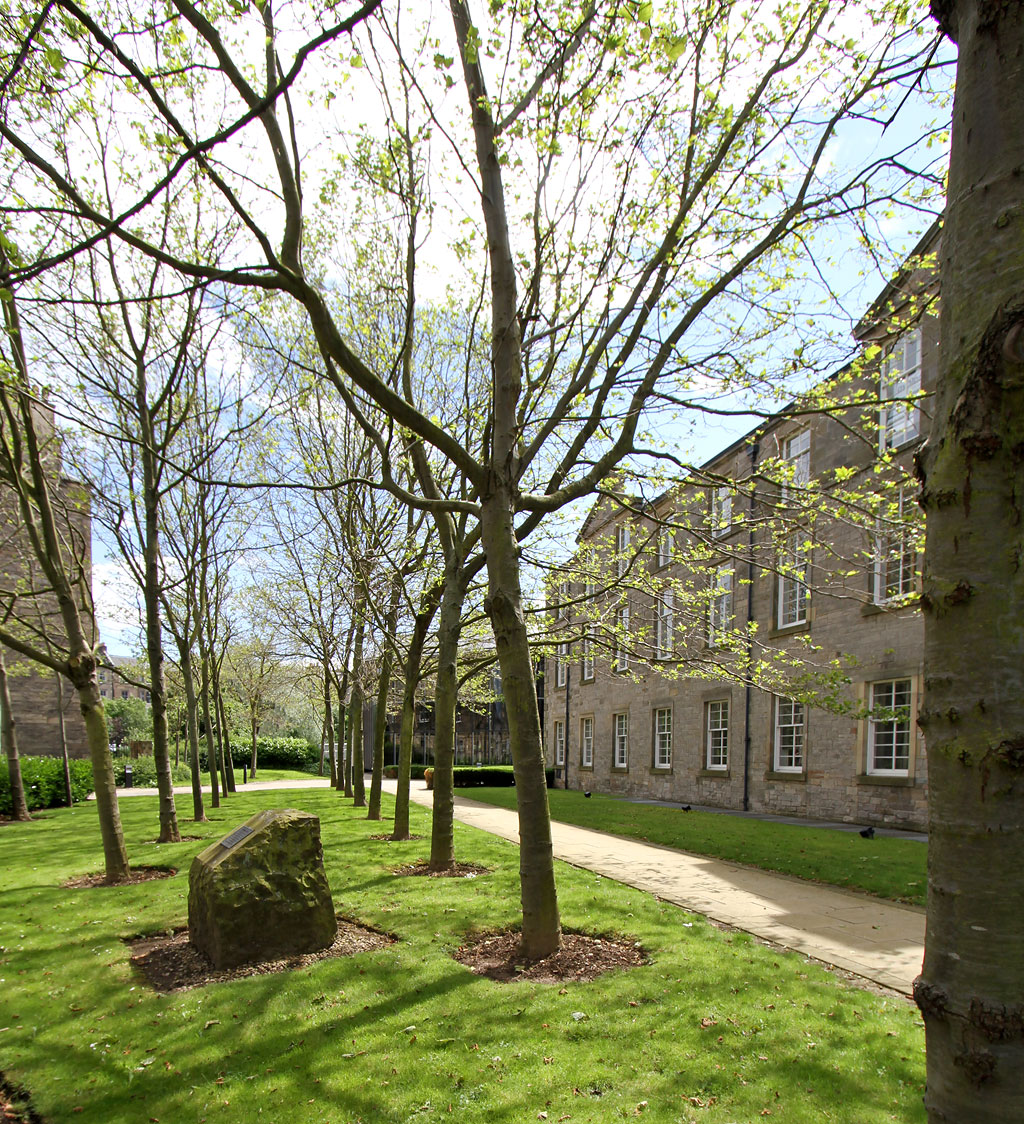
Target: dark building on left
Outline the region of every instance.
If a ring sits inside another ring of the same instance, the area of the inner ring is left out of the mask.
[[[7,628],[21,633],[27,641],[55,652],[63,649],[64,632],[55,597],[40,569],[9,482],[0,479],[0,614]],[[88,757],[85,727],[75,692],[57,673],[32,662],[5,646],[3,653],[8,672],[13,716],[16,724],[21,755],[61,755],[64,741],[70,757]],[[52,407],[40,402],[35,409],[35,425],[52,473],[51,493],[61,537],[61,549],[74,568],[76,593],[87,619],[93,620],[91,550],[91,494],[87,485],[63,475]]]

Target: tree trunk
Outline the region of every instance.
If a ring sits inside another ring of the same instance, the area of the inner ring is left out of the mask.
[[[219,673],[215,677],[215,698],[222,750],[223,765],[226,782],[226,791],[233,793],[236,791],[236,782],[234,772],[229,730],[227,721],[225,704],[220,686]]]
[[[454,796],[453,775],[455,732],[458,685],[458,647],[461,635],[461,617],[466,591],[461,572],[461,560],[456,560],[449,567],[440,610],[438,629],[438,664],[435,687],[434,712],[434,763],[430,867],[432,871],[450,870],[455,860],[454,835]]]
[[[1024,569],[1021,565],[1021,513],[1024,479],[1024,216],[1020,171],[1024,164],[1024,8],[1019,4],[933,0],[932,9],[959,48],[947,209],[942,239],[940,379],[932,431],[919,463],[927,521],[926,567],[922,604],[925,614],[925,701],[919,721],[928,739],[930,823],[928,913],[925,962],[914,992],[925,1021],[927,1050],[926,1106],[931,1124],[993,1124],[1024,1119],[1024,931],[1020,916],[1024,891]]]
[[[389,606],[385,622],[385,634],[383,638],[382,655],[375,719],[371,781],[367,820],[381,820],[381,795],[387,722],[387,705],[394,660],[394,646],[401,592],[401,575],[396,575],[392,583]]]
[[[325,666],[324,673],[324,730],[330,767],[330,781],[332,788],[337,787],[338,775],[337,763],[335,757],[334,722],[330,673],[329,668]]]
[[[118,807],[113,765],[110,753],[108,735],[102,699],[99,692],[95,661],[91,658],[72,657],[68,662],[72,683],[77,693],[86,728],[87,740],[92,768],[95,798],[101,829],[105,867],[105,882],[115,884],[124,881],[130,872]]]
[[[136,404],[142,435],[141,455],[143,470],[144,540],[142,544],[144,557],[143,590],[147,662],[150,676],[151,709],[153,725],[153,751],[159,797],[160,843],[180,842],[173,789],[166,710],[166,692],[160,595],[162,587],[159,528],[159,478],[144,369],[140,367],[136,388]]]
[[[194,822],[205,822],[207,818],[204,810],[199,753],[197,719],[197,702],[192,673],[191,653],[186,642],[178,643],[186,707],[186,727],[188,736],[191,771],[191,783],[193,802]]]
[[[340,769],[338,781],[338,789],[347,797],[352,797],[352,765],[351,748],[346,729],[347,719],[347,705],[343,702],[339,702],[337,740]]]
[[[31,820],[24,789],[21,771],[16,729],[5,662],[2,648],[0,648],[0,732],[7,761],[12,804],[12,820],[26,822]]]
[[[415,725],[415,701],[421,673],[423,652],[428,632],[437,607],[436,600],[433,605],[422,610],[417,614],[406,660],[398,765],[398,779],[393,832],[391,838],[396,841],[410,839],[410,794],[412,751]]]
[[[508,723],[519,817],[521,894],[523,921],[521,951],[527,959],[543,958],[560,947],[560,928],[545,770],[534,669],[523,611],[519,569],[519,551],[508,497],[498,490],[482,503],[481,538],[487,559],[488,596],[485,608],[490,617],[497,650]]]
[[[208,758],[208,764],[211,781],[211,805],[215,808],[220,807],[220,797],[218,779],[218,768],[217,739],[215,738],[211,718],[209,672],[209,660],[205,653],[201,653],[200,661],[201,679],[201,701]]]
[[[250,776],[250,780],[255,780],[257,775],[258,755],[258,739],[259,723],[255,712],[252,711],[250,721],[251,743]]]
[[[60,673],[55,673],[57,701],[58,732],[61,749],[62,768],[65,793],[66,806],[70,808],[73,804],[73,797],[67,740],[66,725],[64,714],[63,681]]]
[[[354,687],[350,703],[351,719],[349,725],[353,799],[353,807],[360,808],[366,806],[365,780],[365,765],[363,755],[363,701],[362,692],[358,687]]]

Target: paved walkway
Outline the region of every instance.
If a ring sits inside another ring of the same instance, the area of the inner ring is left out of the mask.
[[[553,821],[552,830],[555,856],[573,865],[591,870],[723,923],[836,966],[909,996],[922,964],[925,924],[924,911],[821,885]],[[455,817],[461,822],[519,843],[517,814],[455,794]],[[312,778],[308,780],[249,782],[240,791],[328,786],[327,779]],[[410,798],[430,808],[433,794],[414,781]],[[152,789],[118,789],[118,796],[152,794]],[[394,794],[398,782],[384,778],[384,790]],[[174,791],[185,795],[192,791],[187,786]]]
[[[687,909],[826,962],[908,995],[922,964],[925,924],[923,910],[784,876],[553,821],[552,830],[555,856],[571,864],[593,871],[648,892]],[[518,843],[518,825],[515,813],[456,795],[456,819]],[[411,799],[428,807],[432,802],[432,795],[414,782]],[[385,790],[395,792],[396,782],[385,780]]]

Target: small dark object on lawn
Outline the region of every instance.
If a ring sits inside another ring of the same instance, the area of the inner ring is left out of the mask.
[[[689,805],[685,805],[681,806],[681,810],[685,812],[689,812],[692,810],[692,806],[688,804]]]
[[[859,831],[859,833],[862,838],[869,839],[873,839],[876,835],[873,825],[866,828]]]
[[[583,794],[585,798],[591,798],[592,794],[589,790],[585,790]]]

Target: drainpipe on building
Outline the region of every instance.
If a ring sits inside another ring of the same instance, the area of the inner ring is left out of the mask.
[[[564,763],[565,775],[564,788],[569,789],[570,739],[570,704],[571,670],[567,652],[566,657],[567,668],[565,690],[565,759]]]
[[[750,731],[750,720],[752,697],[751,677],[753,662],[753,640],[750,634],[750,627],[753,617],[754,579],[755,574],[754,555],[755,536],[753,517],[755,509],[754,486],[753,482],[759,454],[759,444],[755,441],[751,447],[750,473],[751,477],[751,492],[749,508],[750,520],[748,534],[748,549],[749,553],[748,572],[747,622],[748,640],[746,684],[745,689],[745,725],[743,785],[743,811],[749,811],[749,776],[752,745]]]

